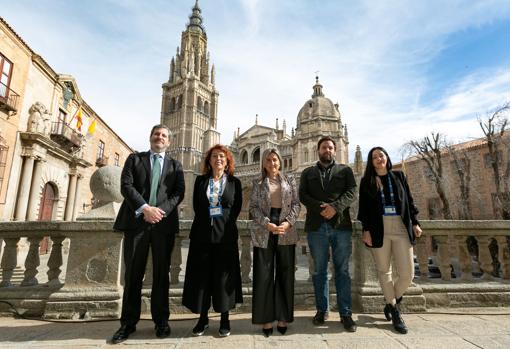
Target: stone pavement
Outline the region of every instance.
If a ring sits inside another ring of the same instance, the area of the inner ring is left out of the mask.
[[[113,334],[119,325],[118,321],[108,321],[81,323],[62,323],[15,319],[7,317],[0,318],[0,348],[125,348],[129,349],[140,348],[220,348],[224,349],[267,348],[351,348],[423,348],[432,349],[449,348],[510,348],[510,308],[470,309],[465,308],[458,310],[447,310],[428,313],[403,315],[411,331],[406,335],[401,335],[393,331],[390,322],[385,321],[383,314],[355,314],[354,318],[358,323],[358,331],[354,333],[346,333],[339,322],[338,314],[331,314],[325,326],[315,327],[311,324],[312,311],[297,311],[287,334],[283,336],[276,332],[269,338],[264,338],[259,327],[251,324],[250,314],[237,314],[231,316],[232,336],[225,338],[218,338],[219,317],[213,317],[210,322],[211,326],[203,337],[193,337],[191,333],[196,317],[189,314],[171,315],[172,336],[165,339],[157,339],[154,335],[152,322],[148,320],[141,320],[137,327],[137,332],[131,335],[129,340],[119,345],[108,345],[105,340]]]

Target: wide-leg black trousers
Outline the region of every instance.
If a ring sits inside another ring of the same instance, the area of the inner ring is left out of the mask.
[[[270,234],[267,248],[254,247],[253,252],[253,288],[252,311],[252,324],[262,324],[277,321],[293,322],[294,298],[295,254],[295,245],[278,245],[278,236]]]

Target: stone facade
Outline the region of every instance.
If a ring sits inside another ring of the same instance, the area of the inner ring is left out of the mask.
[[[195,178],[201,171],[202,158],[207,150],[212,146],[219,143],[220,135],[217,129],[217,107],[219,94],[215,86],[215,69],[210,60],[210,54],[207,48],[207,35],[202,22],[201,10],[196,2],[191,14],[187,25],[181,36],[181,44],[171,61],[169,79],[162,85],[163,91],[161,115],[161,123],[167,125],[172,133],[171,143],[168,151],[172,157],[182,162],[185,176],[186,192],[184,200],[180,205],[181,217],[191,217],[193,213],[192,206],[192,192]]]
[[[92,195],[89,188],[90,175],[99,167],[109,164],[121,166],[126,158],[132,150],[94,111],[86,102],[81,95],[76,81],[71,75],[57,74],[45,60],[34,52],[29,47],[4,20],[0,18],[0,54],[8,59],[13,66],[10,79],[10,89],[15,90],[19,96],[16,111],[0,111],[0,146],[2,150],[0,169],[3,173],[3,179],[0,183],[0,220],[74,220],[77,216],[91,209]],[[81,110],[82,127],[78,130],[77,110]],[[94,121],[96,125],[94,133],[89,127]],[[100,141],[102,150],[100,156],[98,150]]]
[[[33,53],[30,49],[23,41],[9,26],[0,16],[0,71],[6,70],[8,74],[2,74],[2,78],[0,82],[0,217],[4,217],[4,209],[7,202],[7,196],[8,188],[12,186],[13,180],[10,175],[13,164],[13,155],[17,137],[17,132],[22,121],[21,107],[23,103],[31,59]]]
[[[495,211],[493,198],[495,191],[494,176],[488,152],[487,141],[483,138],[478,139],[454,145],[453,149],[461,161],[468,158],[470,162],[470,190],[469,211],[471,215],[470,219],[501,219]],[[441,202],[435,188],[435,184],[425,161],[415,156],[405,160],[403,163],[395,165],[395,169],[403,169],[407,175],[410,187],[416,203],[420,210],[420,219],[443,219]],[[454,219],[460,219],[462,201],[460,197],[460,185],[458,173],[452,155],[444,150],[442,163],[444,172],[446,193],[451,207],[451,212]],[[502,186],[502,190],[509,193],[509,186],[508,173],[510,157],[510,134],[507,133],[503,140],[503,144],[500,148],[502,161],[500,163]],[[468,171],[467,167],[462,171]]]
[[[251,192],[252,180],[258,177],[261,172],[261,156],[266,149],[273,148],[278,149],[282,157],[282,171],[295,176],[298,181],[301,173],[305,168],[311,166],[318,160],[317,151],[317,141],[324,136],[329,136],[336,140],[336,161],[342,163],[348,163],[348,137],[347,128],[343,125],[338,104],[334,104],[330,99],[326,98],[323,92],[323,86],[319,83],[319,79],[317,76],[311,98],[304,103],[297,116],[296,129],[292,129],[290,136],[286,132],[286,122],[284,122],[281,129],[277,118],[275,128],[258,125],[258,116],[254,125],[243,133],[237,133],[230,147],[235,156],[237,176],[241,179],[243,187],[243,205],[242,218],[248,218],[247,214],[248,204]]]

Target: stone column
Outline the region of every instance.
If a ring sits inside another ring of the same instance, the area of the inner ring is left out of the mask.
[[[73,221],[77,219],[76,218],[79,212],[80,194],[80,184],[82,177],[81,173],[76,175],[75,195],[73,207],[72,219]]]
[[[72,169],[69,174],[69,182],[67,196],[64,220],[67,221],[73,220],[73,215],[75,196],[76,192],[77,180],[77,174]]]
[[[31,182],[33,172],[34,164],[34,158],[31,156],[27,156],[25,159],[23,168],[22,173],[20,185],[18,193],[18,200],[16,208],[15,213],[14,219],[18,221],[24,221],[26,218],[28,201],[30,192]]]
[[[37,212],[37,207],[40,202],[40,196],[41,178],[42,166],[43,160],[36,159],[34,163],[33,177],[32,182],[32,186],[28,203],[28,207],[27,220],[37,220],[38,217]]]

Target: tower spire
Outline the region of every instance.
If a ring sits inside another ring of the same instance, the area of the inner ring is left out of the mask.
[[[201,10],[198,3],[198,0],[196,0],[194,7],[192,9],[192,13],[189,17],[189,22],[187,26],[187,30],[192,31],[200,32],[205,34],[205,30],[203,24],[202,25],[203,19],[201,15]]]

